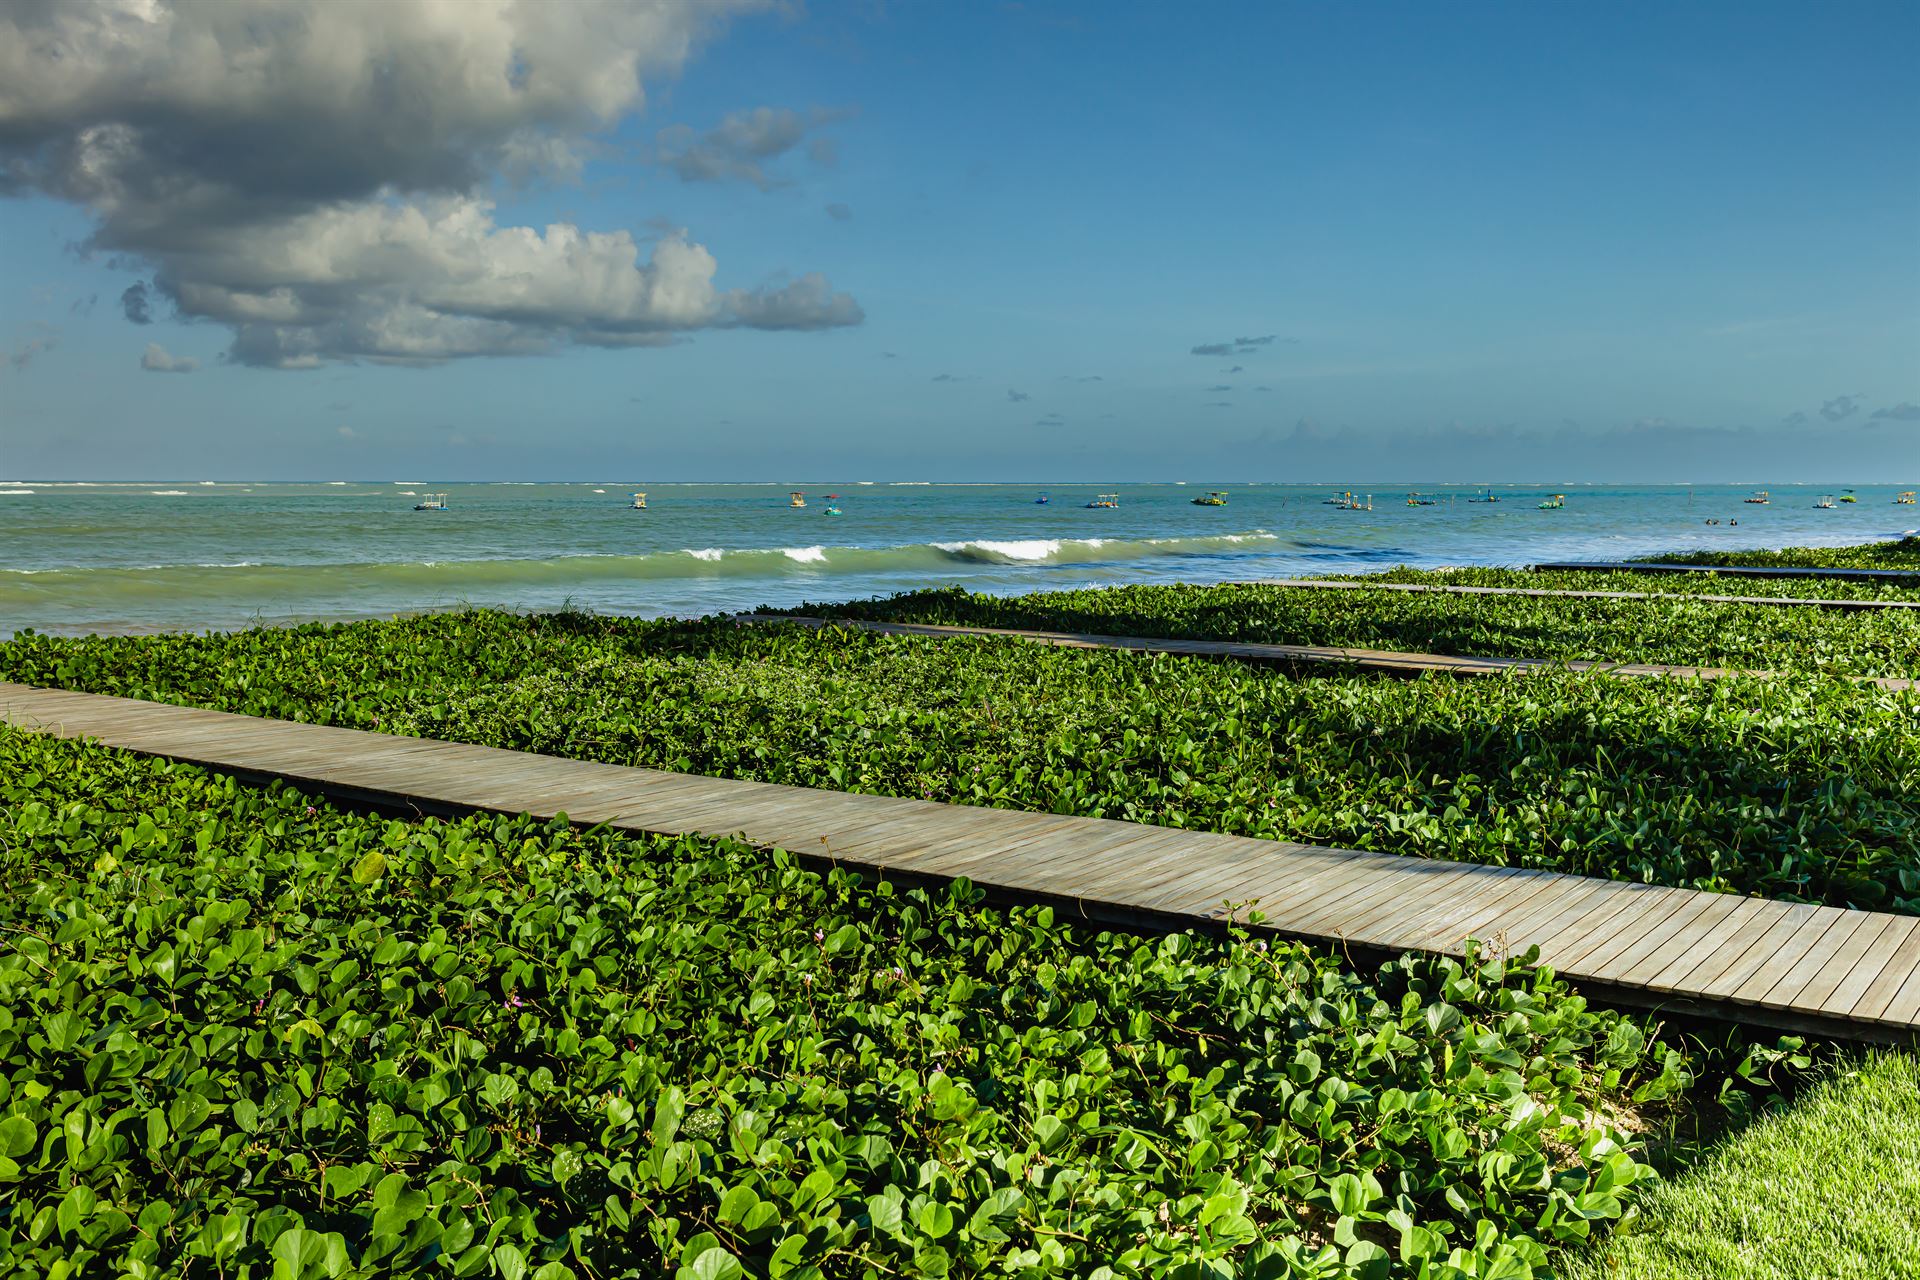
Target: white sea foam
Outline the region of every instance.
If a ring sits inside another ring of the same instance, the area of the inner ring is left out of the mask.
[[[826,559],[826,552],[823,546],[816,545],[811,547],[793,548],[782,548],[782,553],[790,559],[798,563],[824,563]]]
[[[30,489],[20,488],[13,489],[0,489],[0,496],[31,496],[34,491]]]
[[[176,490],[155,490],[150,492],[152,496],[189,496],[188,491]]]
[[[936,542],[931,545],[942,551],[957,555],[1028,562],[1042,561],[1059,553],[1062,543],[1055,539],[1007,540],[987,540],[983,539],[957,542]]]
[[[709,562],[719,561],[725,553],[722,548],[692,548],[686,549],[686,553],[698,560]]]

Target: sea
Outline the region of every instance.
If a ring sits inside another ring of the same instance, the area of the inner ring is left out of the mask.
[[[1856,503],[1816,508],[1826,488],[1776,484],[1766,506],[1747,502],[1753,486],[1416,486],[1386,483],[951,484],[894,480],[795,484],[646,484],[647,509],[632,509],[633,482],[439,484],[430,478],[287,483],[0,481],[0,634],[217,630],[483,606],[535,611],[569,606],[608,614],[696,616],[948,586],[1001,594],[1139,582],[1211,582],[1414,566],[1515,565],[1550,559],[1631,557],[1678,549],[1847,544],[1899,536],[1920,522],[1920,508],[1896,505],[1893,486],[1858,486]],[[1343,510],[1327,501],[1349,491],[1372,510]],[[445,493],[446,510],[414,511],[428,493]],[[1214,487],[1228,491],[1224,507],[1193,503]],[[1566,495],[1560,509],[1539,509],[1553,492]],[[1116,495],[1117,507],[1088,507],[1103,494]]]

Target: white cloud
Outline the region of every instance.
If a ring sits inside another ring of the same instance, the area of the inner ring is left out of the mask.
[[[497,176],[515,182],[576,177],[592,135],[644,106],[643,76],[676,71],[716,23],[763,0],[416,0],[39,0],[0,9],[0,192],[40,192],[86,206],[97,220],[91,247],[153,263],[155,289],[185,318],[218,321],[233,330],[232,360],[288,369],[356,359],[408,363],[545,351],[559,344],[656,345],[692,329],[734,326],[805,330],[860,322],[860,306],[813,274],[776,290],[717,289],[715,257],[683,232],[663,236],[645,251],[630,231],[500,225],[485,190]],[[754,112],[730,118],[716,132],[739,156],[775,155],[798,142],[784,116]],[[143,290],[129,316],[148,315]]]
[[[163,373],[190,373],[198,369],[198,362],[195,358],[173,356],[157,343],[148,343],[139,364],[144,371]]]

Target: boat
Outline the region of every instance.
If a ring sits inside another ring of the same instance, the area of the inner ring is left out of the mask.
[[[413,510],[418,511],[448,511],[447,493],[428,493],[423,496],[422,500],[414,505]]]
[[[1844,504],[1852,504],[1857,503],[1857,498],[1853,490],[1847,490],[1840,496],[1839,501]]]
[[[636,491],[632,493],[630,509],[639,510],[647,510],[646,492],[641,491]]]
[[[1551,494],[1548,499],[1536,505],[1538,510],[1553,510],[1565,508],[1565,494]]]
[[[1915,491],[1903,491],[1898,494],[1894,500],[1894,504],[1899,505],[1916,505],[1916,500]]]
[[[1481,496],[1469,496],[1469,503],[1497,503],[1501,499],[1489,489],[1484,489]]]
[[[1836,505],[1834,498],[1830,495],[1824,496],[1813,504],[1815,509],[1835,509]]]
[[[790,499],[789,506],[792,508],[803,508],[807,505],[804,493],[798,491],[790,492]]]
[[[1228,491],[1210,491],[1205,495],[1191,500],[1191,505],[1222,507],[1228,504]]]
[[[1099,494],[1096,499],[1085,504],[1087,509],[1117,509],[1120,505],[1118,494]]]
[[[1759,490],[1743,500],[1747,504],[1765,505],[1770,503],[1770,495],[1768,491]]]
[[[1427,495],[1415,492],[1407,495],[1405,504],[1411,507],[1437,505],[1437,500]]]
[[[827,505],[823,512],[824,516],[834,517],[843,515],[842,509],[836,505]]]
[[[1034,501],[1034,505],[1048,505],[1050,502],[1050,496],[1043,492]]]

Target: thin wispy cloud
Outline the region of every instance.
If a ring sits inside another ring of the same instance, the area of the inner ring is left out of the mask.
[[[1268,348],[1281,339],[1276,335],[1269,334],[1249,337],[1238,337],[1228,341],[1198,344],[1190,348],[1190,354],[1197,356],[1222,357],[1227,356],[1256,354]],[[1289,344],[1296,339],[1286,339]]]
[[[1821,416],[1830,422],[1840,422],[1858,412],[1860,396],[1856,393],[1852,395],[1844,395],[1825,401],[1820,410]]]
[[[764,106],[727,114],[715,127],[701,132],[681,123],[659,130],[656,139],[658,162],[686,182],[742,181],[764,192],[792,183],[769,168],[774,162],[807,142],[810,131],[845,118],[847,112],[818,108],[804,115],[792,109]],[[837,149],[830,138],[813,137],[806,151],[813,162],[828,168],[837,161]]]

